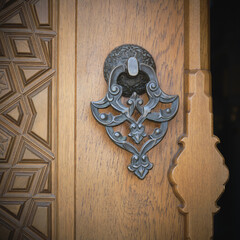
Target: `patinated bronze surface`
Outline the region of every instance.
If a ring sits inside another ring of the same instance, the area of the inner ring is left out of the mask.
[[[101,101],[91,102],[92,113],[97,121],[106,127],[106,130],[109,136],[115,144],[132,153],[133,155],[128,169],[136,174],[140,179],[144,179],[146,175],[153,166],[146,153],[163,139],[167,131],[168,125],[168,121],[174,117],[178,109],[179,101],[178,96],[173,96],[165,94],[160,88],[155,71],[156,67],[153,59],[149,53],[141,47],[133,45],[123,45],[113,50],[108,56],[104,65],[104,75],[108,85],[108,91],[106,95]],[[123,136],[120,131],[114,131],[113,127],[121,124],[126,121],[130,123],[129,128],[130,133],[128,135],[136,144],[140,144],[144,137],[150,138],[143,145],[140,151],[131,143],[127,140],[127,136]],[[160,123],[159,128],[155,128],[152,134],[146,134],[144,123],[145,119]],[[111,113],[100,113],[99,110],[110,106],[118,111],[120,115],[114,115]],[[167,104],[171,102],[171,107],[155,112],[153,111],[159,102]],[[148,96],[148,101],[144,104],[143,99],[138,96],[146,92]],[[132,116],[135,110],[141,114],[137,121]],[[128,96],[127,106],[122,103],[122,96]]]

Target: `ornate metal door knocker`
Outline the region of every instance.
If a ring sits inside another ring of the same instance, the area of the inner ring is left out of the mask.
[[[114,143],[124,149],[132,153],[133,155],[128,169],[136,174],[140,179],[144,178],[153,165],[149,160],[146,153],[163,139],[167,131],[168,125],[168,121],[172,119],[177,112],[179,103],[179,97],[165,94],[160,88],[155,71],[156,67],[152,56],[144,49],[138,46],[129,44],[120,46],[114,49],[107,57],[104,64],[104,77],[108,84],[108,91],[106,95],[101,101],[91,102],[91,107],[93,115],[98,122],[105,126],[107,133]],[[120,131],[114,131],[113,127],[120,125],[125,121],[129,122],[129,132],[128,136],[138,145],[148,135],[148,140],[143,145],[140,151],[131,143],[127,140],[127,136],[123,136]],[[159,128],[155,128],[152,134],[146,135],[144,123],[145,119],[160,123]],[[156,112],[152,111],[159,102],[167,104],[171,102],[171,107]],[[108,108],[109,106],[118,111],[120,115],[114,115],[111,113],[99,113],[98,109]],[[145,93],[148,95],[148,101],[144,104],[144,100],[138,96]],[[136,121],[132,115],[136,109],[141,115]],[[122,97],[128,97],[127,105],[122,102]]]

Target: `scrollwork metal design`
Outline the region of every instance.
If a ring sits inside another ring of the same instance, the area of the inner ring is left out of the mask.
[[[144,179],[147,174],[154,165],[148,160],[147,152],[159,143],[166,134],[168,126],[168,121],[174,117],[178,109],[179,101],[178,96],[174,96],[168,95],[161,90],[157,78],[155,71],[152,67],[140,61],[136,58],[131,60],[132,64],[127,64],[130,58],[135,58],[130,55],[125,64],[121,63],[113,68],[109,76],[108,83],[108,91],[106,95],[101,101],[91,102],[91,108],[93,115],[98,122],[105,126],[107,133],[114,143],[124,149],[132,153],[133,155],[128,169],[136,174],[140,179]],[[149,99],[145,106],[141,97],[134,91],[127,102],[128,106],[123,104],[121,98],[123,94],[123,86],[119,85],[118,82],[119,76],[124,73],[130,75],[131,78],[131,72],[137,72],[136,77],[140,72],[147,76],[149,80],[145,85],[145,90]],[[130,123],[130,133],[127,135],[132,138],[135,143],[139,144],[147,135],[149,139],[144,144],[139,152],[134,145],[127,141],[127,137],[122,135],[122,132],[116,131],[112,128],[119,125],[126,121]],[[149,135],[145,132],[144,120],[149,120],[160,123],[159,128],[154,129],[153,133]],[[171,103],[171,108],[163,109],[157,112],[152,111],[157,105],[159,102],[168,104]],[[121,114],[117,115],[113,115],[112,113],[101,113],[97,110],[109,107],[110,106]],[[132,116],[136,109],[141,115],[136,121]],[[124,45],[125,49],[128,45]],[[131,49],[134,45],[130,45]]]

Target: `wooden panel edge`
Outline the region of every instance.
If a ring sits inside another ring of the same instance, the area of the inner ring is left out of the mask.
[[[173,186],[173,191],[182,204],[179,209],[181,213],[185,214],[186,219],[185,234],[185,239],[199,240],[212,239],[213,233],[213,215],[217,212],[218,208],[216,202],[224,190],[227,179],[229,174],[223,158],[216,146],[219,141],[217,137],[213,135],[213,120],[212,109],[211,86],[211,80],[209,54],[209,0],[185,0],[185,104],[186,108],[185,127],[185,132],[178,143],[183,145],[175,159],[174,164],[169,173],[169,179]]]
[[[185,0],[184,3],[184,35],[185,43],[184,41],[185,49],[185,69],[199,69],[210,70],[210,56],[209,52],[210,52],[209,20],[209,13],[210,5],[209,0],[202,0],[204,1],[196,0]]]
[[[76,80],[75,45],[76,47],[76,0],[71,0],[67,1],[63,0],[59,0],[58,38],[58,184],[57,207],[57,239],[74,239],[75,229],[75,112],[76,106],[75,102],[76,98],[75,92]]]

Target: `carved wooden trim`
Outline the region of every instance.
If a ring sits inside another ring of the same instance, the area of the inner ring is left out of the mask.
[[[216,201],[224,190],[224,185],[228,177],[228,171],[224,163],[224,159],[215,146],[219,141],[217,137],[213,135],[213,125],[212,114],[210,110],[211,106],[211,98],[206,91],[206,85],[209,83],[210,75],[209,71],[199,70],[192,72],[186,73],[187,94],[188,94],[186,101],[187,108],[186,127],[186,135],[179,140],[183,145],[183,150],[177,158],[171,174],[171,181],[174,185],[174,192],[183,204],[180,208],[181,212],[187,215],[186,238],[194,239],[210,239],[212,236],[213,223],[212,214],[217,212],[218,208],[216,204]]]
[[[228,178],[228,171],[223,158],[216,146],[219,141],[217,137],[213,135],[213,127],[212,104],[210,83],[211,83],[209,68],[209,8],[208,1],[195,0],[191,1],[187,0],[185,2],[185,99],[186,112],[185,125],[185,135],[180,139],[179,143],[183,145],[176,157],[174,165],[170,170],[169,178],[173,186],[174,192],[182,204],[179,208],[180,212],[184,214],[186,218],[185,238],[193,240],[202,240],[211,239],[213,235],[213,215],[219,209],[216,202],[224,190],[226,182]]]

